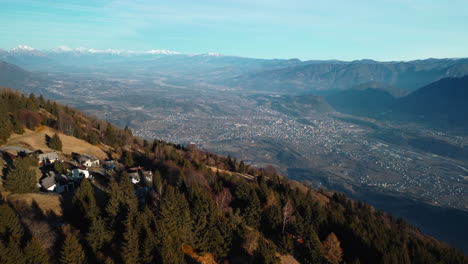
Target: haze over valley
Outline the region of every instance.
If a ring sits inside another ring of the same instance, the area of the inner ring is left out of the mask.
[[[468,113],[466,106],[468,63],[468,59],[433,59],[403,62],[381,62],[366,60],[348,62],[335,61],[266,60],[210,54],[190,55],[167,51],[142,52],[107,50],[74,50],[68,49],[41,51],[28,47],[19,47],[13,50],[1,52],[0,85],[47,96],[123,127],[128,125],[136,135],[149,139],[157,138],[184,145],[194,144],[203,149],[232,157],[257,167],[274,166],[283,174],[317,188],[337,190],[403,217],[432,234],[467,250],[465,240],[456,236],[455,232],[468,234],[467,227],[462,224],[468,217],[468,138],[466,117]],[[439,228],[438,222],[428,223],[422,215],[440,219],[443,214],[451,224],[452,228]],[[418,215],[413,214],[415,208],[420,211]]]

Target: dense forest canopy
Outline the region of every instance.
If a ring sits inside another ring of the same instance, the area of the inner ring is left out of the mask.
[[[3,153],[0,162],[3,183],[0,210],[0,263],[279,263],[282,256],[290,255],[302,263],[468,263],[468,258],[456,250],[419,232],[416,228],[403,221],[360,202],[349,199],[342,194],[313,190],[280,176],[271,168],[256,168],[230,157],[223,157],[198,149],[193,145],[181,146],[159,140],[149,141],[133,136],[128,127],[121,129],[107,122],[95,119],[76,110],[31,94],[26,96],[12,90],[1,90],[0,95],[0,143],[5,144],[12,133],[21,134],[27,129],[34,130],[41,126],[49,126],[58,132],[49,141],[59,153],[62,147],[58,133],[76,137],[106,149],[109,160],[114,160],[115,166],[100,177],[82,179],[73,191],[62,194],[60,200],[63,214],[45,213],[32,206],[12,203],[9,197],[37,192],[34,170],[38,169],[37,157],[23,154],[13,158]],[[135,168],[151,172],[151,177],[145,177],[136,185],[127,172]],[[61,173],[66,172],[65,164],[58,163],[39,169]],[[47,225],[43,229],[35,228],[39,222]],[[48,232],[38,233],[45,228]]]

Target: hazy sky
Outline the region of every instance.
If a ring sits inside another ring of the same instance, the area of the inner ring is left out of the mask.
[[[405,60],[434,57],[468,57],[468,0],[318,0],[178,0],[79,1],[67,0],[20,0],[8,1],[0,0],[0,48],[9,49],[21,44],[41,49],[50,49],[61,45],[101,49],[109,48],[142,50],[157,49],[166,49],[189,53],[219,52],[224,54],[263,58],[337,59],[348,60],[368,58],[379,60]]]

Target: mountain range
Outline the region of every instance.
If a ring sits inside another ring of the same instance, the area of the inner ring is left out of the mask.
[[[466,77],[456,78],[468,74],[468,59],[433,59],[405,62],[379,62],[367,60],[350,62],[332,61],[267,60],[215,55],[187,55],[169,51],[149,51],[145,52],[114,50],[74,49],[63,48],[59,50],[40,51],[24,45],[9,51],[0,52],[0,81],[0,85],[17,88],[24,92],[32,92],[44,94],[52,98],[58,98],[60,94],[51,90],[52,83],[42,72],[46,71],[68,73],[82,72],[87,73],[104,73],[119,76],[140,76],[137,78],[152,78],[162,76],[170,81],[179,82],[184,78],[189,85],[200,81],[240,89],[239,91],[279,93],[281,97],[270,102],[281,111],[300,113],[312,106],[309,110],[330,112],[332,107],[337,111],[356,115],[431,123],[440,126],[454,125],[465,126],[466,106],[463,99],[467,98],[466,89]],[[303,94],[325,94],[326,101],[316,97]],[[294,99],[294,95],[299,95],[298,99]]]
[[[231,80],[232,84],[247,88],[282,92],[299,93],[314,91],[341,90],[347,89],[370,81],[382,83],[389,85],[394,86],[406,91],[412,91],[422,86],[438,80],[445,77],[459,77],[468,74],[468,59],[429,59],[404,62],[381,62],[366,60],[347,62],[338,61],[324,62],[305,62],[304,65],[298,65],[281,69],[265,71],[258,73],[252,73],[237,77]]]
[[[370,60],[344,61],[332,60],[316,60],[302,61],[298,59],[260,59],[221,55],[217,53],[199,54],[185,54],[168,50],[157,50],[141,51],[106,49],[102,50],[81,48],[75,49],[64,47],[58,49],[41,51],[27,46],[19,46],[8,51],[0,51],[0,59],[32,71],[49,71],[70,73],[83,72],[100,72],[124,74],[137,74],[149,77],[157,75],[164,75],[176,78],[187,78],[250,91],[262,91],[289,94],[297,94],[315,92],[323,93],[329,91],[344,90],[371,82],[394,87],[398,90],[411,91],[446,77],[460,77],[468,74],[468,59],[464,58],[456,59],[432,59],[409,61],[399,61],[381,62]]]

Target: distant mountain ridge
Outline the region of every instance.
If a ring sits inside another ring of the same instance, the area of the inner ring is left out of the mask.
[[[288,93],[300,93],[314,91],[337,90],[344,90],[370,81],[382,83],[397,87],[403,90],[410,91],[446,77],[460,77],[468,74],[468,59],[429,59],[404,62],[379,62],[366,60],[362,61],[343,62],[311,63],[306,62],[302,65],[298,65],[281,69],[266,71],[258,73],[252,73],[234,78],[228,82],[229,84],[243,87],[246,89],[253,89],[274,91]]]
[[[396,98],[386,91],[373,88],[367,88],[369,89],[359,90],[352,89],[341,91],[326,97],[327,102],[334,107],[337,111],[349,114],[356,115],[372,116],[375,117],[390,110],[395,104]]]
[[[118,72],[120,76],[133,73],[143,74],[149,77],[159,74],[186,78],[244,90],[251,92],[260,91],[287,94],[298,94],[342,90],[371,83],[383,87],[394,87],[395,90],[412,91],[418,88],[446,77],[460,77],[468,74],[468,58],[452,59],[430,59],[410,61],[398,61],[380,62],[372,60],[341,61],[337,60],[316,60],[302,61],[298,59],[260,59],[223,55],[218,53],[196,54],[184,54],[176,51],[157,49],[142,51],[115,49],[95,49],[60,47],[52,50],[39,50],[26,46],[20,46],[8,51],[0,51],[0,59],[17,65],[27,70],[33,71],[76,72],[84,71],[114,73]]]
[[[48,80],[42,78],[38,75],[25,70],[13,64],[0,60],[0,86],[5,87],[12,87],[26,93],[30,93],[43,94],[47,96],[52,96],[53,98],[57,98],[57,95],[53,94],[45,89],[45,88],[51,84]]]
[[[404,97],[397,100],[397,104],[395,112],[413,116],[423,121],[444,120],[451,124],[467,127],[468,105],[468,75],[460,78],[445,78],[421,88]]]
[[[49,54],[65,53],[69,53],[77,55],[90,54],[95,54],[104,53],[117,55],[130,54],[164,54],[168,55],[179,54],[183,54],[175,51],[160,49],[154,49],[145,51],[141,51],[120,49],[104,49],[82,48],[72,48],[65,46],[60,46],[55,49],[41,51],[32,47],[24,45],[20,45],[16,47],[5,52],[12,56],[19,55],[34,56],[45,56]]]
[[[226,79],[252,72],[283,68],[304,63],[297,59],[282,60],[276,59],[271,60],[246,58],[235,56],[227,56],[213,52],[202,54],[184,54],[179,52],[167,50],[152,50],[144,51],[109,49],[91,49],[79,48],[73,49],[66,47],[50,50],[39,50],[26,46],[20,46],[8,51],[0,50],[0,59],[19,66],[31,71],[78,72],[76,71],[99,71],[127,73],[136,72],[152,76],[156,73],[177,75],[183,74],[192,78],[211,79]]]
[[[353,89],[342,91],[326,97],[327,101],[338,111],[350,114],[369,116],[379,118],[390,118],[400,120],[415,122],[421,122],[435,124],[439,126],[449,126],[453,125],[463,127],[467,127],[468,106],[467,102],[468,98],[468,75],[458,78],[445,78],[422,87],[403,97],[397,98],[393,96],[390,92],[382,89],[371,88],[365,89]]]

